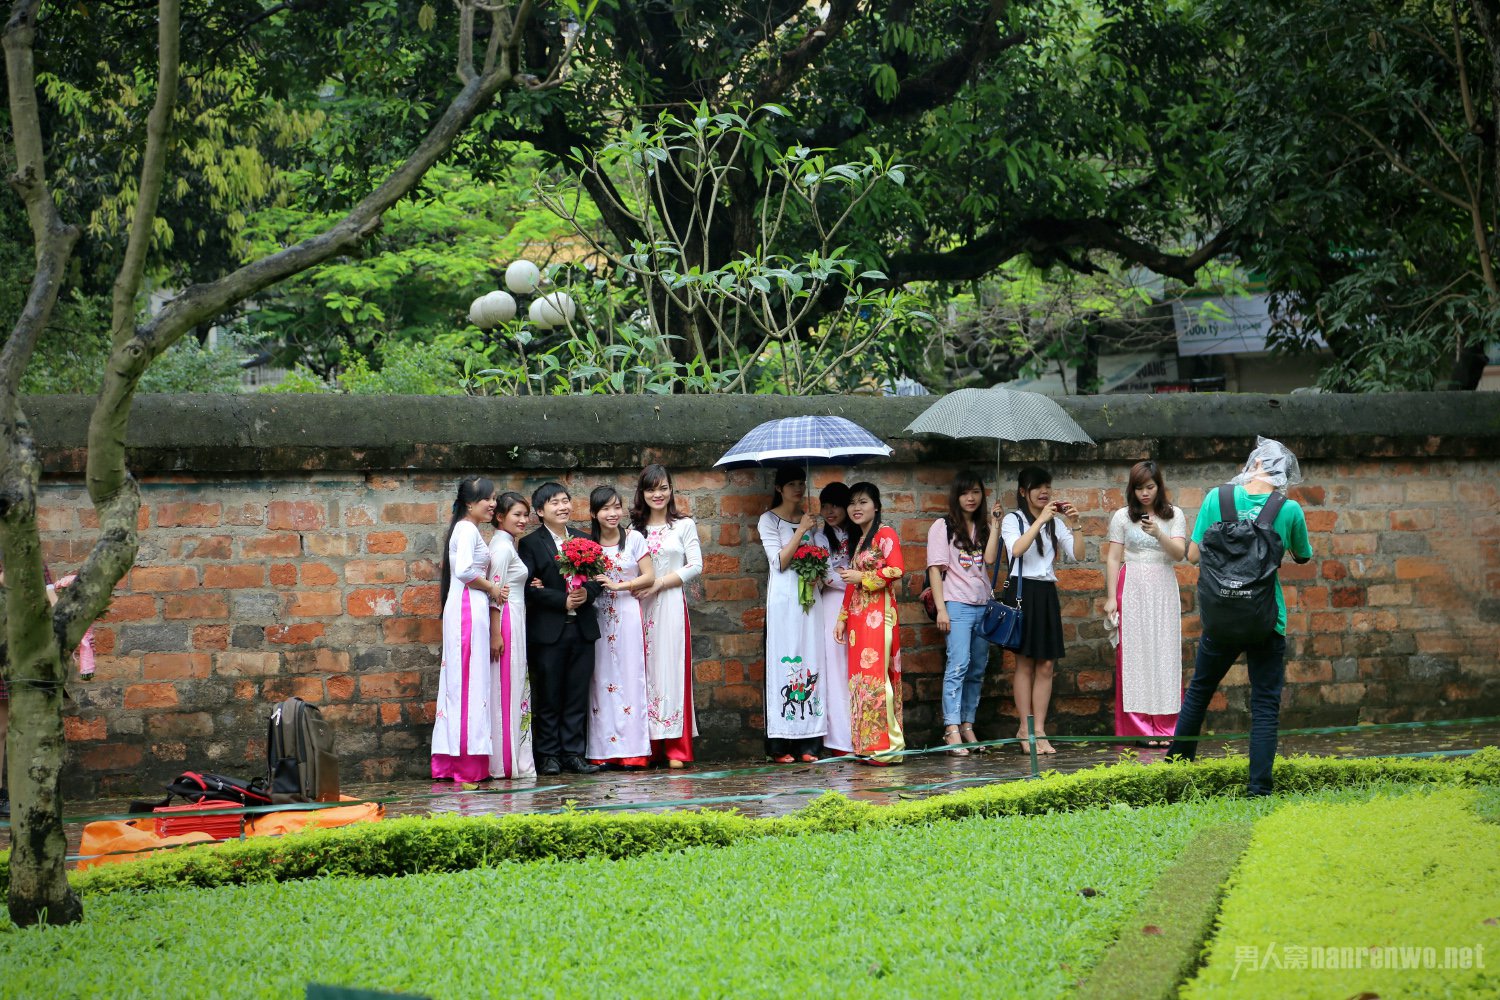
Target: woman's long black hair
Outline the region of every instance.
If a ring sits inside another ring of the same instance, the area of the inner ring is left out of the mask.
[[[987,489],[977,472],[963,469],[956,474],[949,491],[949,512],[946,518],[949,544],[965,552],[983,554],[988,543],[990,532]],[[964,528],[966,516],[960,504],[960,497],[965,493],[976,488],[981,491],[981,501],[973,516],[975,528],[973,538]]]
[[[668,524],[682,517],[675,504],[675,490],[670,473],[662,464],[652,464],[645,467],[639,476],[636,490],[629,513],[631,525],[644,535],[646,534],[650,512],[644,496],[645,492],[665,484],[671,490],[665,512]]]
[[[1016,506],[1022,519],[1022,530],[1023,534],[1032,519],[1026,495],[1029,491],[1053,482],[1051,474],[1046,468],[1038,466],[1026,466],[1019,471],[1016,497]],[[1056,551],[1057,544],[1055,522],[1048,520],[1044,533],[1038,534],[1037,543],[1041,554],[1045,555],[1047,540],[1051,543],[1052,551]],[[1042,534],[1046,534],[1046,542],[1043,538]]]
[[[597,516],[601,509],[613,501],[620,501],[623,506],[623,501],[619,492],[615,487],[607,485],[601,485],[594,488],[590,493],[589,502],[591,521],[591,538],[602,545],[601,526]],[[629,529],[629,524],[622,524],[617,527],[620,535],[620,545],[623,551],[625,536]]]
[[[449,553],[449,544],[453,530],[457,523],[464,518],[469,504],[495,496],[495,486],[491,479],[475,475],[461,479],[452,507],[450,521],[444,537],[443,546],[442,574],[440,584],[440,604],[445,607],[448,594],[451,571],[451,559]]]
[[[846,556],[851,556],[857,547],[862,532],[859,527],[847,518],[847,509],[850,498],[850,488],[842,482],[833,482],[823,488],[819,497],[820,506],[830,504],[845,510],[845,517],[842,526],[845,536],[841,546],[836,533],[831,528],[825,532],[831,551],[839,551]]]
[[[858,540],[854,542],[852,554],[857,555],[863,548],[867,549],[882,526],[882,504],[879,489],[875,484],[867,481],[861,481],[850,486],[850,500],[859,495],[864,495],[871,499],[875,507],[875,516],[867,530],[852,524],[853,529],[861,530]],[[855,538],[851,531],[851,539]]]

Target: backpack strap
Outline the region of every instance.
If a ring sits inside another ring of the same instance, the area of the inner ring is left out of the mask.
[[[1223,484],[1218,489],[1221,522],[1234,522],[1238,520],[1238,516],[1234,496],[1234,486],[1230,484]]]
[[[1270,530],[1286,498],[1278,491],[1273,491],[1268,497],[1256,519],[1256,526]]]

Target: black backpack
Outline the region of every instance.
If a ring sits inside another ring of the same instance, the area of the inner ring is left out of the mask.
[[[264,806],[272,803],[270,790],[265,779],[258,778],[251,781],[207,772],[185,771],[165,786],[168,795],[160,801],[130,803],[130,813],[148,813],[170,804],[174,796],[206,808],[240,806]]]
[[[273,711],[268,724],[267,755],[268,776],[273,802],[280,804],[291,802],[339,801],[338,760],[334,753],[334,734],[318,709],[295,696],[279,703]]]
[[[1284,553],[1284,542],[1272,526],[1286,498],[1273,491],[1254,520],[1239,520],[1232,485],[1219,486],[1220,520],[1208,527],[1200,544],[1200,569],[1197,593],[1203,633],[1217,641],[1246,646],[1261,643],[1274,631],[1277,621],[1276,578]]]

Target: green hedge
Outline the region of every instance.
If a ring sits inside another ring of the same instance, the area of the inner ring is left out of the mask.
[[[1448,788],[1427,794],[1378,797],[1364,803],[1299,802],[1264,818],[1256,827],[1250,847],[1230,881],[1204,968],[1181,991],[1182,998],[1312,998],[1357,996],[1446,997],[1500,996],[1500,926],[1500,829],[1475,814],[1476,790]]]
[[[1118,804],[1138,806],[1244,794],[1247,764],[1241,756],[1194,763],[1114,763],[1068,774],[1049,773],[1034,781],[1014,781],[885,806],[852,801],[830,792],[796,814],[772,819],[752,819],[727,811],[683,811],[660,814],[576,813],[490,817],[410,817],[330,830],[188,848],[73,874],[73,885],[85,895],[157,889],[172,886],[207,887],[335,876],[383,876],[471,870],[506,861],[568,861],[594,857],[621,858],[698,846],[723,846],[756,837],[789,836],[879,827],[919,825],[978,816],[1034,815]],[[1275,779],[1279,792],[1293,793],[1390,783],[1445,785],[1500,785],[1500,747],[1458,760],[1288,758],[1277,761]],[[8,884],[8,864],[0,867],[0,874]]]

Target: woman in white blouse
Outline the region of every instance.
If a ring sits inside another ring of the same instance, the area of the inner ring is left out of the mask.
[[[1046,738],[1045,724],[1052,690],[1055,661],[1066,656],[1054,567],[1058,557],[1081,562],[1085,551],[1082,536],[1076,533],[1081,515],[1071,503],[1052,500],[1052,476],[1046,469],[1030,465],[1019,472],[1015,510],[1005,515],[1001,522],[1002,537],[1013,564],[1001,599],[1013,605],[1019,596],[1022,609],[1022,644],[1015,654],[1016,670],[1013,692],[1020,726],[1017,738],[1027,740],[1026,716],[1034,716],[1037,753],[1050,754],[1057,752]]]
[[[642,602],[647,674],[647,711],[653,760],[680,769],[693,760],[692,737],[698,735],[692,695],[691,637],[685,585],[702,573],[703,557],[694,519],[678,513],[670,473],[660,464],[648,465],[641,473],[630,513],[633,527],[643,535],[653,562],[654,577],[650,583],[633,590]]]
[[[1148,746],[1165,746],[1173,735],[1182,695],[1181,598],[1173,564],[1185,555],[1187,528],[1184,512],[1169,503],[1164,482],[1155,462],[1145,460],[1132,466],[1126,490],[1127,504],[1113,513],[1107,535],[1104,612],[1111,625],[1118,624],[1115,669],[1116,689],[1115,714],[1117,735],[1146,738]]]

